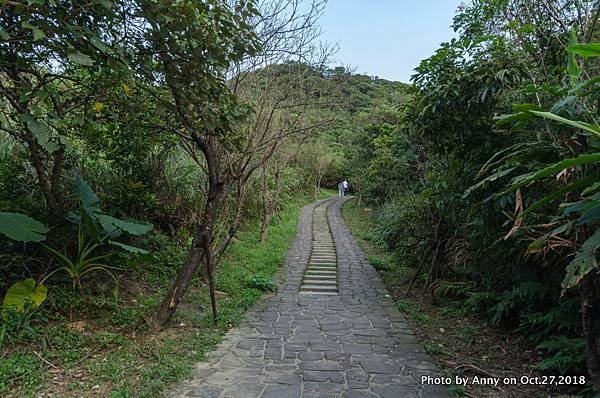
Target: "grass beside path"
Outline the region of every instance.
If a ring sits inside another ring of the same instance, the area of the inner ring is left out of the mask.
[[[129,269],[121,275],[119,302],[115,304],[110,286],[85,284],[83,291],[76,292],[63,285],[50,286],[48,299],[36,319],[32,319],[32,332],[0,348],[0,396],[5,397],[98,397],[155,397],[174,383],[191,375],[193,365],[217,344],[229,329],[239,324],[245,313],[265,291],[273,288],[272,276],[280,269],[286,252],[295,236],[300,207],[312,201],[310,197],[300,195],[282,210],[280,220],[272,223],[267,243],[259,242],[259,223],[248,224],[241,230],[219,266],[216,276],[218,295],[219,323],[213,327],[207,287],[196,277],[177,312],[171,326],[158,335],[146,334],[143,319],[149,315],[163,296],[183,260],[189,240],[184,234],[178,240],[158,234],[151,238],[152,253],[131,262]],[[319,198],[332,196],[334,191],[323,191]]]
[[[444,376],[453,378],[456,376],[472,378],[478,376],[498,375],[519,378],[524,375],[542,376],[534,367],[540,358],[533,347],[526,346],[517,340],[516,336],[503,334],[491,328],[482,320],[467,313],[461,300],[438,297],[440,304],[434,307],[426,300],[421,300],[420,296],[421,286],[415,286],[410,295],[406,295],[406,283],[415,271],[408,268],[383,249],[375,245],[369,238],[369,230],[376,225],[372,209],[357,205],[356,198],[344,203],[342,210],[343,216],[354,237],[368,257],[369,261],[379,273],[396,301],[398,307],[404,314],[424,348],[441,370]],[[466,388],[453,385],[448,390],[453,396],[466,397],[525,397],[558,396],[557,391],[548,386],[516,385],[493,387],[469,383]]]

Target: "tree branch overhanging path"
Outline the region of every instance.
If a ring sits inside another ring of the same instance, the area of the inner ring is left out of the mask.
[[[238,58],[227,59],[218,69],[199,69],[205,59],[205,54],[187,59],[181,55],[185,45],[191,45],[197,37],[187,31],[178,31],[166,17],[171,9],[156,9],[156,4],[143,7],[148,19],[154,18],[148,48],[154,50],[160,60],[158,73],[165,77],[159,81],[172,98],[172,118],[181,124],[176,128],[185,148],[201,169],[207,172],[207,192],[203,214],[195,229],[189,253],[171,288],[152,317],[151,326],[155,331],[163,327],[175,311],[200,264],[204,262],[204,273],[209,285],[214,321],[218,320],[213,273],[239,226],[244,187],[257,170],[267,170],[271,159],[278,155],[283,147],[299,140],[331,122],[310,120],[310,112],[321,105],[312,100],[322,88],[315,86],[310,76],[328,61],[329,50],[319,46],[317,20],[325,3],[313,1],[306,10],[299,11],[299,1],[287,0],[261,3],[258,11],[250,7],[242,12],[242,34],[247,34],[247,51],[241,51]],[[213,104],[215,100],[223,102],[225,107],[232,107],[232,114],[211,115],[213,122],[205,123],[202,103]],[[199,78],[214,80],[214,92],[205,98],[201,97],[195,87],[201,85]],[[226,26],[221,33],[235,41],[239,35]],[[267,199],[264,206],[265,214],[275,211]],[[241,15],[238,9],[231,17]],[[218,227],[226,231],[219,234]],[[252,36],[250,29],[258,34]]]

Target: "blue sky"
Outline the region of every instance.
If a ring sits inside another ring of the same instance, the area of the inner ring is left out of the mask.
[[[441,42],[447,41],[454,35],[450,26],[457,7],[465,0],[329,0],[323,16],[320,22],[323,30],[322,40],[331,43],[339,42],[339,50],[335,56],[335,64],[354,67],[357,73],[363,73],[387,79],[408,82],[413,68],[417,66],[420,60],[428,57],[436,50]]]

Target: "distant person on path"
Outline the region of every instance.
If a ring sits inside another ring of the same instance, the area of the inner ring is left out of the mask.
[[[341,182],[339,183],[338,184],[338,197],[342,197],[343,195],[343,183]]]
[[[343,196],[346,196],[348,192],[349,184],[346,179],[342,183],[343,192]]]

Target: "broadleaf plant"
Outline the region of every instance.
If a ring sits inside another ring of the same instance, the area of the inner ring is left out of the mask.
[[[39,307],[45,300],[47,296],[47,288],[42,284],[37,284],[33,278],[29,278],[23,281],[20,281],[12,285],[8,290],[3,300],[2,306],[3,310],[13,309],[19,312],[24,312],[28,304],[30,304],[32,309]]]
[[[20,213],[4,212],[0,212],[0,234],[2,234],[13,240],[24,242],[39,242],[45,240],[46,238],[45,234],[48,232],[48,228],[42,223],[30,217]]]

